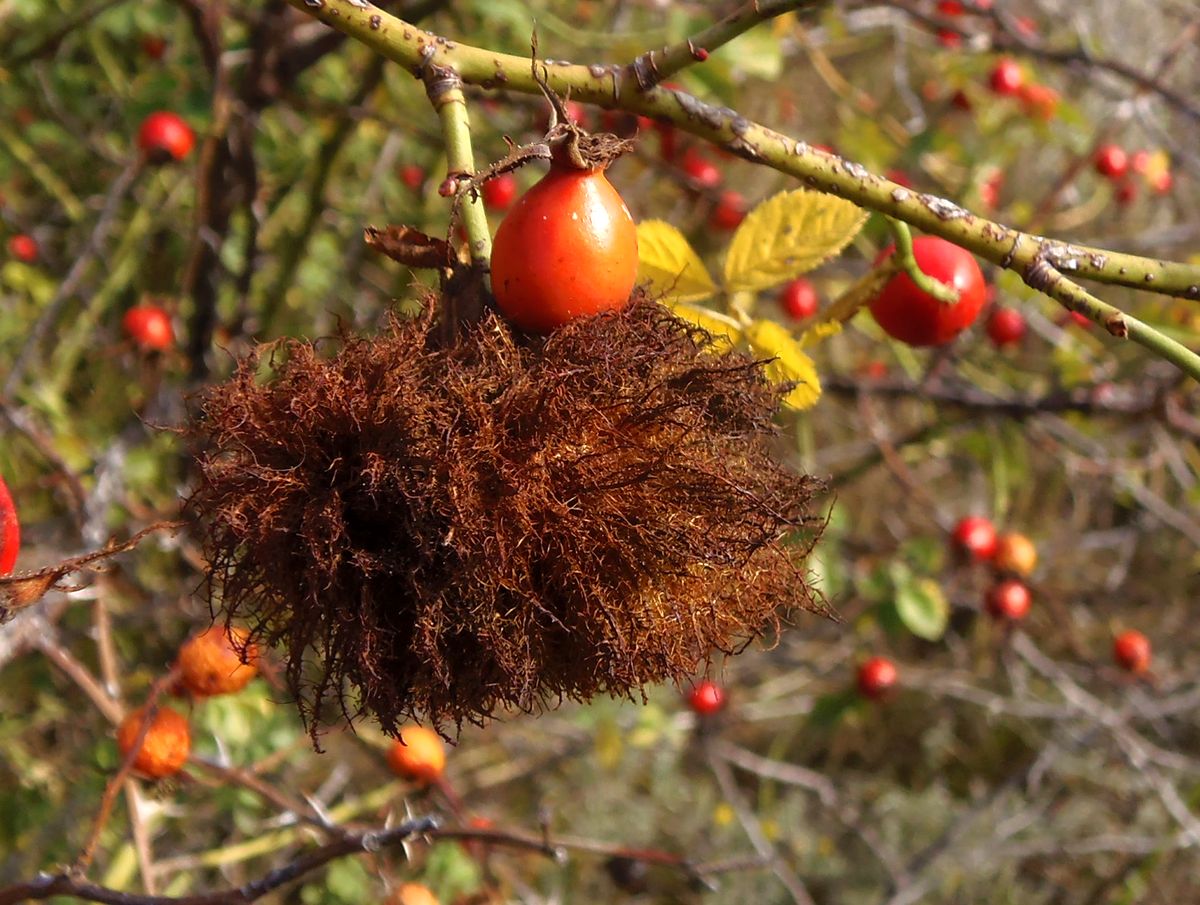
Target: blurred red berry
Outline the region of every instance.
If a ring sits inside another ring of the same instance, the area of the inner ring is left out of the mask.
[[[400,171],[400,176],[402,183],[410,189],[416,191],[420,189],[424,183],[426,177],[425,170],[420,166],[412,163],[403,165]]]
[[[4,480],[0,477],[0,577],[9,575],[13,570],[18,556],[20,545],[20,526],[14,501]]]
[[[1000,195],[1004,180],[1004,172],[997,168],[980,184],[979,191],[980,201],[985,208],[993,209],[998,206]]]
[[[1059,322],[1059,326],[1067,326],[1073,324],[1084,329],[1088,329],[1092,327],[1093,323],[1085,314],[1077,311],[1069,311],[1060,317]]]
[[[165,53],[167,46],[166,40],[160,36],[154,35],[145,35],[141,40],[140,45],[143,52],[146,56],[153,60],[161,60]]]
[[[989,75],[989,86],[994,93],[1005,96],[1018,94],[1024,83],[1024,74],[1018,62],[1011,58],[1005,57],[996,62]]]
[[[711,716],[725,707],[726,699],[725,694],[721,687],[710,681],[706,680],[697,684],[688,697],[688,706],[696,714],[702,716]]]
[[[587,115],[586,108],[581,104],[575,101],[569,100],[565,102],[564,106],[568,120],[577,125],[583,125]],[[540,129],[544,132],[549,128],[549,111],[547,110],[542,113],[538,123]]]
[[[1113,651],[1114,660],[1120,667],[1135,674],[1143,674],[1148,670],[1151,660],[1151,646],[1147,636],[1136,630],[1126,630],[1114,638]]]
[[[963,35],[956,31],[951,29],[939,29],[937,32],[937,41],[944,47],[948,49],[957,49],[961,47],[963,43]]]
[[[1149,167],[1151,159],[1151,153],[1147,150],[1138,150],[1130,156],[1130,167],[1134,173],[1144,174]]]
[[[1033,118],[1049,122],[1056,115],[1060,99],[1058,92],[1048,86],[1036,83],[1023,86],[1017,91],[1026,114]]]
[[[804,278],[797,278],[783,286],[778,297],[779,306],[788,317],[798,321],[804,320],[814,315],[818,308],[818,297],[815,289],[811,282]]]
[[[163,351],[170,348],[174,342],[174,334],[169,315],[161,307],[151,304],[143,304],[129,309],[122,318],[122,325],[126,333],[141,349],[149,351]]]
[[[986,291],[983,275],[973,255],[968,251],[937,236],[918,236],[913,241],[913,256],[924,274],[957,290],[960,298],[954,303],[942,302],[918,287],[905,272],[895,273],[869,304],[870,313],[883,330],[894,338],[913,346],[943,345],[950,342],[975,321],[983,307]],[[894,246],[889,246],[876,259],[877,264],[895,252]]]
[[[729,231],[737,228],[746,217],[746,201],[740,193],[732,190],[721,191],[717,204],[710,217],[710,224],[713,228],[724,231]]]
[[[182,118],[170,111],[158,111],[150,114],[143,122],[138,132],[138,145],[147,159],[153,162],[179,161],[187,157],[194,145],[195,139],[194,132]]]
[[[1116,202],[1120,205],[1125,206],[1130,204],[1137,199],[1137,187],[1132,181],[1126,180],[1119,185],[1114,195]]]
[[[995,584],[988,592],[985,599],[986,610],[995,618],[1014,622],[1022,620],[1028,613],[1031,605],[1031,595],[1026,585],[1015,579],[1008,579]]]
[[[857,673],[856,682],[859,693],[869,699],[879,699],[895,686],[898,680],[898,672],[894,663],[885,657],[877,656],[869,659],[860,666]]]
[[[889,369],[887,363],[877,359],[873,359],[864,363],[857,368],[857,373],[864,378],[871,380],[880,380],[887,377]]]
[[[983,561],[991,559],[995,552],[997,543],[997,533],[991,520],[981,516],[968,516],[961,519],[956,525],[952,534],[953,541],[957,547],[971,556],[974,560]]]
[[[1038,33],[1038,28],[1034,19],[1028,16],[1018,16],[1014,21],[1014,25],[1019,32],[1026,37],[1035,37]]]
[[[893,168],[886,171],[885,176],[891,181],[906,188],[913,188],[913,183],[911,178],[904,170]]]
[[[955,17],[962,15],[966,10],[961,0],[939,0],[937,7],[937,11],[941,14],[946,16]]]
[[[722,180],[721,172],[713,162],[695,150],[689,149],[683,156],[681,163],[681,168],[692,184],[700,188],[714,188],[720,184]]]
[[[1027,328],[1023,315],[1016,309],[1005,307],[995,307],[989,316],[986,327],[987,333],[992,343],[998,348],[1019,343],[1025,335]]]
[[[1113,180],[1118,180],[1125,175],[1129,167],[1128,155],[1120,146],[1109,143],[1101,146],[1096,150],[1093,161],[1095,169],[1100,175]]]
[[[39,254],[38,242],[31,236],[24,234],[19,234],[11,237],[8,241],[8,251],[15,258],[26,263],[31,263],[37,259]]]
[[[659,124],[657,128],[659,139],[659,155],[662,160],[669,162],[674,161],[678,152],[678,137],[674,126],[670,124]]]
[[[1171,171],[1166,169],[1154,175],[1150,181],[1151,188],[1158,194],[1163,195],[1168,194],[1173,186],[1174,178]]]
[[[487,209],[493,211],[502,211],[510,207],[517,197],[518,187],[515,177],[509,173],[503,173],[484,183],[481,189],[481,193],[484,204]]]
[[[972,110],[972,102],[966,93],[962,89],[958,89],[951,95],[951,105],[960,111],[968,112]]]

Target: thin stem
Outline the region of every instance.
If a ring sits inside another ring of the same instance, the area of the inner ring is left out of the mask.
[[[390,829],[347,836],[310,851],[291,862],[257,880],[236,888],[213,893],[176,897],[126,893],[89,883],[66,874],[54,876],[44,875],[33,880],[0,889],[0,905],[15,905],[20,902],[46,899],[66,895],[89,901],[119,905],[228,905],[232,903],[250,903],[324,865],[346,855],[399,845],[412,838],[436,828],[438,822],[431,816],[408,821]]]
[[[431,65],[425,72],[426,91],[430,101],[438,114],[444,138],[448,169],[447,178],[461,185],[475,175],[475,169],[468,110],[460,78],[453,70]],[[483,203],[477,192],[471,191],[461,198],[459,206],[469,241],[471,259],[475,264],[486,266],[491,257],[491,239]]]
[[[712,51],[726,44],[758,24],[804,7],[823,5],[823,0],[762,0],[762,2],[748,2],[722,19],[683,42],[655,51],[648,51],[635,59],[632,66],[640,85],[645,89],[658,84],[690,65],[704,62]]]
[[[1127,338],[1145,347],[1159,357],[1173,364],[1194,379],[1200,382],[1200,355],[1136,318],[1104,302],[1064,276],[1060,271],[1043,260],[1037,260],[1023,274],[1026,283],[1061,303],[1070,310],[1080,312],[1118,338]]]
[[[912,236],[907,224],[887,216],[885,219],[893,235],[896,247],[893,257],[917,287],[927,294],[944,303],[953,304],[958,301],[959,293],[956,289],[933,278],[922,271],[914,256]]]

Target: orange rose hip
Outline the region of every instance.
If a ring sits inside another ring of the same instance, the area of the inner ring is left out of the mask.
[[[233,628],[228,635],[224,627],[215,625],[189,639],[180,649],[177,662],[180,673],[180,684],[193,695],[204,697],[234,693],[244,688],[257,673],[257,651],[254,645],[247,646],[247,634],[244,629]],[[246,658],[244,662],[239,650],[245,650]]]
[[[141,748],[136,755],[132,765],[136,772],[153,779],[158,779],[174,775],[183,767],[190,753],[190,730],[187,720],[175,710],[161,706],[155,713],[146,732]],[[127,715],[119,725],[116,738],[118,747],[123,759],[133,749],[145,719],[145,707]]]
[[[388,752],[388,761],[392,771],[402,778],[418,783],[429,784],[437,781],[443,774],[446,762],[445,746],[441,738],[432,730],[419,726],[408,726],[402,730],[401,737],[394,742]]]

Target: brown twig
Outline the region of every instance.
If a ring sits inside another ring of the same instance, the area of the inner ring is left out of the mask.
[[[144,706],[144,714],[137,736],[122,761],[117,771],[107,784],[89,836],[78,857],[68,871],[69,876],[81,878],[85,875],[95,855],[100,836],[110,817],[117,793],[123,786],[132,769],[159,708],[159,698],[178,678],[178,669],[172,669],[157,680],[152,686]]]
[[[351,835],[328,843],[301,856],[257,880],[229,890],[179,897],[125,893],[76,878],[70,874],[48,875],[0,889],[0,905],[14,905],[26,901],[40,901],[56,896],[72,896],[79,899],[111,905],[246,905],[332,861],[350,854],[375,851],[404,843],[437,827],[438,823],[435,817],[421,817],[386,830]]]

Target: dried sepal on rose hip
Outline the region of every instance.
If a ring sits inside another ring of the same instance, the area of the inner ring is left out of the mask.
[[[179,686],[196,697],[207,697],[234,693],[243,689],[257,674],[258,647],[250,642],[246,630],[235,627],[227,629],[220,625],[215,625],[187,640],[181,647],[176,661],[180,674]]]

